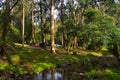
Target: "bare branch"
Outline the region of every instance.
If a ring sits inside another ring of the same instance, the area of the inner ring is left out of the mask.
[[[20,0],[17,0],[13,6],[11,7],[10,11],[17,5]]]

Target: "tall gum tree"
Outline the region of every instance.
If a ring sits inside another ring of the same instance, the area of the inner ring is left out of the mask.
[[[22,5],[22,47],[24,47],[24,32],[25,20],[25,15],[24,4],[25,4],[24,1],[25,0],[23,0]]]
[[[63,12],[64,6],[64,0],[61,0],[61,9],[60,7],[61,13],[60,17],[61,19],[61,25],[63,30],[64,23],[63,18],[63,16],[64,12],[63,14],[64,10]],[[61,43],[64,48],[64,32],[62,30],[61,36],[62,40],[61,38]]]
[[[44,1],[40,1],[40,9],[41,19],[41,23],[42,27],[41,25],[42,37],[41,35],[42,41],[42,47],[45,48],[46,44],[45,46],[46,40],[46,31],[45,33],[46,25],[46,15],[47,9],[46,5],[47,7],[46,0],[42,0]]]
[[[32,28],[32,35],[31,33],[32,40],[33,45],[35,42],[34,38],[35,34],[34,35],[35,31],[34,20],[34,0],[32,0],[32,4],[31,2],[32,8],[31,14],[32,20],[31,18]]]
[[[50,8],[50,26],[51,38],[51,53],[54,53],[55,55],[55,51],[54,42],[55,44],[54,37],[54,0],[50,0],[51,3]]]

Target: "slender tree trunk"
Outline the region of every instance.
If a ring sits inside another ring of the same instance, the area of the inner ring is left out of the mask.
[[[119,45],[116,43],[114,43],[113,46],[112,53],[116,56],[118,57],[119,53]]]
[[[55,80],[55,69],[52,69],[51,74],[51,80]]]
[[[55,49],[54,44],[55,43],[54,38],[54,0],[50,0],[51,4],[50,8],[51,6],[50,11],[50,19],[51,17],[50,23],[51,35],[51,53],[55,53]]]
[[[5,43],[6,41],[7,36],[8,32],[8,28],[11,20],[10,19],[10,0],[6,0],[6,9],[4,13],[5,19],[5,21],[3,21],[3,27],[2,38]]]
[[[80,22],[79,23],[80,27],[83,27],[84,23],[84,16],[85,8],[83,6],[81,9]],[[84,50],[86,48],[85,43],[84,35],[82,35],[83,40],[82,38],[82,40],[83,44],[82,42],[83,45],[82,46]]]
[[[61,23],[62,29],[64,24],[63,19],[63,9],[64,3],[63,5],[64,0],[61,0]],[[62,30],[61,37],[61,43],[64,48],[64,32]]]
[[[45,30],[46,26],[46,11],[47,11],[45,7],[44,12],[45,15],[43,17],[43,27],[42,40],[43,45],[44,49],[46,47],[45,43],[46,45],[46,34]],[[42,0],[44,1],[45,4],[46,2],[46,0]]]
[[[78,46],[78,42],[77,38],[79,37],[75,36],[74,43],[74,48],[75,50]]]
[[[45,48],[46,47],[45,42],[46,44],[46,31],[45,33],[46,21],[45,16],[42,15],[45,14],[46,14],[46,7],[44,10],[44,14],[43,11],[42,4],[40,4],[40,8],[41,16],[41,26],[42,24],[41,28],[42,32],[41,38],[42,36],[42,42],[41,47]],[[46,0],[43,1],[46,2]]]
[[[2,40],[3,42],[0,46],[0,54],[4,55],[6,50],[7,38],[8,33],[9,31],[8,30],[10,22],[10,0],[6,0],[6,7],[5,11],[3,15],[5,16],[5,20],[1,20],[3,21],[2,29],[3,27],[2,36]]]
[[[76,32],[76,35],[74,37],[74,42],[73,47],[75,50],[78,46],[78,39],[77,41],[78,37]],[[76,12],[73,12],[73,16],[75,25],[76,28],[77,26],[77,17]]]
[[[84,20],[84,16],[85,8],[81,8],[81,15],[80,22],[81,28],[83,26]]]
[[[34,36],[35,31],[34,22],[34,13],[33,8],[34,6],[33,5],[34,1],[32,0],[32,22],[31,20],[32,24],[32,43],[34,44],[35,43],[34,38],[35,34]]]
[[[24,31],[25,21],[25,17],[24,4],[24,0],[23,1],[23,3],[22,8],[23,6],[22,13],[22,47],[24,47]]]

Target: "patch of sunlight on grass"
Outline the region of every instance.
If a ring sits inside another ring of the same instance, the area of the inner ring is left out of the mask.
[[[42,63],[33,64],[33,67],[36,72],[40,72],[44,70],[45,69],[50,69],[50,68],[55,66],[55,65],[51,63],[47,63],[41,62]]]
[[[13,63],[14,64],[18,64],[20,61],[20,57],[17,55],[13,55],[12,57],[11,55],[11,59]]]
[[[113,74],[111,73],[113,73],[110,69],[106,69],[105,72]]]
[[[100,50],[107,51],[107,48],[106,47],[102,47],[102,49]]]
[[[22,46],[22,44],[18,43],[13,43],[17,46],[23,47]],[[26,44],[24,44],[24,46],[29,46]]]
[[[33,51],[29,49],[28,52],[31,53]]]
[[[4,63],[6,64],[0,64],[0,70],[4,70],[8,65],[8,63]]]
[[[94,56],[99,57],[104,55],[100,52],[91,52],[88,54],[92,54]]]
[[[78,58],[74,56],[72,57],[73,61],[76,60],[74,61],[79,61],[79,58]]]

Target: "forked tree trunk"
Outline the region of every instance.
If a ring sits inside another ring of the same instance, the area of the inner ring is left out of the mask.
[[[51,6],[50,11],[50,18],[51,18],[50,23],[50,27],[51,31],[50,29],[51,33],[51,53],[55,53],[55,49],[54,44],[55,43],[54,40],[54,0],[50,0],[51,4],[50,8]]]

